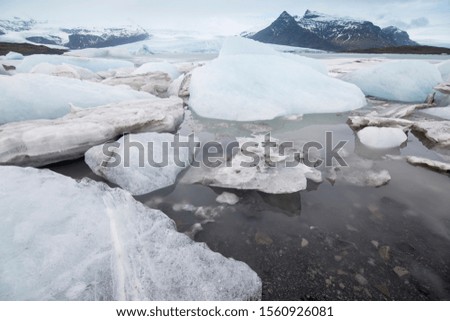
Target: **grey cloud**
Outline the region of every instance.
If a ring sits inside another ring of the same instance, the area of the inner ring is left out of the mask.
[[[425,27],[429,25],[429,20],[425,17],[421,17],[416,19],[411,20],[410,27],[413,28]]]

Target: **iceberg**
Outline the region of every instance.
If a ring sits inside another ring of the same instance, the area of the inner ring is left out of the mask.
[[[261,298],[262,286],[260,278],[246,264],[211,251],[205,244],[192,241],[188,236],[177,232],[175,223],[159,210],[151,209],[138,202],[125,190],[108,188],[105,184],[86,179],[79,182],[48,170],[1,166],[0,173],[2,180],[0,187],[0,215],[2,220],[0,234],[0,300],[117,300],[124,301],[209,300],[257,300]]]
[[[250,40],[243,39],[241,48],[242,52],[229,47],[225,44],[218,58],[193,71],[189,89],[190,93],[189,105],[201,117],[239,121],[267,120],[282,116],[319,113],[331,113],[342,112],[360,108],[366,105],[365,97],[361,90],[354,85],[327,76],[313,68],[309,62],[301,62],[299,58],[286,58],[291,54],[270,54],[272,48],[261,49],[262,54],[255,54],[262,45]],[[246,54],[248,48],[250,54]]]
[[[91,82],[52,76],[41,74],[17,74],[13,76],[0,76],[0,124],[4,123],[34,119],[52,119],[64,116],[70,111],[70,103],[82,108],[93,107],[123,101],[139,99],[149,99],[155,97],[150,94],[136,91],[126,88],[119,88]]]
[[[27,73],[31,71],[36,65],[43,63],[49,63],[55,65],[67,64],[87,69],[93,72],[97,72],[104,71],[112,69],[127,68],[134,67],[134,64],[128,61],[117,59],[90,58],[74,57],[63,55],[44,55],[38,54],[25,57],[21,63],[17,65],[16,70],[19,73]]]
[[[407,137],[403,130],[396,128],[389,128],[385,127],[381,128],[375,127],[366,127],[357,133],[358,138],[362,144],[370,148],[377,149],[390,149],[400,147],[403,143],[407,141]]]
[[[175,136],[171,134],[149,133],[143,133],[141,134],[127,135],[118,140],[116,145],[109,143],[105,145],[96,146],[88,150],[85,155],[85,161],[94,173],[121,187],[135,195],[143,195],[166,187],[174,184],[179,173],[188,167],[193,156],[187,148],[181,148],[176,152],[172,146],[175,140]],[[188,137],[178,136],[180,142],[188,142]],[[104,153],[106,149],[109,153]]]
[[[442,76],[442,79],[446,82],[450,82],[450,60],[446,60],[446,61],[439,63],[437,66]]]
[[[54,120],[34,120],[7,124],[0,127],[0,164],[5,164],[25,166],[40,166],[81,157],[90,148],[127,133],[146,131],[163,132],[174,132],[183,120],[184,111],[182,100],[178,98],[162,99],[154,97],[150,99],[124,102],[92,108],[84,109],[73,108],[72,112],[64,117]]]
[[[166,73],[172,79],[170,80],[174,80],[180,76],[181,74],[176,67],[171,64],[167,62],[150,62],[142,65],[133,72],[132,75],[143,75],[143,74],[159,72]]]
[[[442,82],[442,78],[440,73],[436,66],[424,61],[404,60],[399,61],[393,61],[379,64],[375,66],[357,70],[342,76],[342,79],[358,86],[367,95],[387,100],[417,103],[422,103],[426,101],[429,94],[433,92],[436,85]]]
[[[4,59],[7,60],[23,60],[24,58],[25,57],[21,54],[16,52],[10,52],[4,56]]]

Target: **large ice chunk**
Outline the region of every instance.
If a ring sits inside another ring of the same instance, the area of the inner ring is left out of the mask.
[[[136,91],[126,88],[113,87],[101,84],[40,74],[17,74],[11,77],[5,76],[0,76],[0,124],[9,122],[44,118],[51,119],[63,116],[70,111],[69,103],[72,103],[82,108],[98,106],[116,102],[137,99],[148,99],[154,97],[150,94]]]
[[[407,102],[424,102],[430,94],[434,91],[434,87],[442,81],[441,75],[436,66],[424,61],[405,60],[393,61],[362,69],[344,75],[342,79],[354,84],[361,88],[365,94],[379,98],[389,100]]]
[[[396,128],[385,128],[373,127],[366,127],[357,133],[358,138],[362,144],[370,148],[379,149],[388,149],[400,147],[403,143],[407,141],[407,137],[403,130]]]
[[[175,224],[164,213],[149,208],[134,200],[130,194],[120,189],[112,189],[103,184],[84,179],[80,182],[47,170],[2,166],[0,170],[2,181],[0,185],[0,214],[2,222],[0,226],[0,300],[218,300],[238,300],[261,299],[261,280],[247,265],[211,251],[205,244],[196,243],[183,234],[177,233]]]
[[[48,63],[56,65],[67,64],[76,66],[91,70],[93,72],[98,72],[113,69],[126,68],[130,68],[134,67],[134,64],[128,61],[116,59],[88,58],[74,57],[62,55],[32,55],[24,58],[22,62],[18,65],[16,71],[20,73],[25,73],[29,72],[37,65],[43,63]]]
[[[168,74],[171,79],[174,80],[180,76],[181,74],[176,67],[171,64],[167,62],[150,62],[142,65],[138,68],[131,74],[136,75],[141,75],[149,73],[162,72]]]
[[[144,100],[130,101],[86,109],[75,109],[69,114],[62,118],[54,120],[35,120],[11,123],[0,126],[0,164],[9,164],[29,166],[40,166],[81,157],[90,148],[127,133],[144,131],[167,132],[175,131],[177,127],[181,122],[184,114],[183,103],[181,99],[173,97],[169,99],[152,98]]]
[[[196,113],[204,117],[229,120],[244,121],[272,119],[280,116],[317,113],[330,113],[341,112],[356,109],[366,105],[364,94],[355,86],[327,76],[310,67],[309,65],[279,54],[226,54],[193,71],[190,87],[190,97],[189,104]]]
[[[120,186],[135,195],[143,195],[174,184],[179,173],[189,166],[192,155],[187,148],[180,148],[176,150],[173,147],[176,136],[171,134],[147,133],[141,134],[127,135],[119,139],[116,143],[96,146],[87,151],[85,155],[85,161],[93,172]],[[188,137],[177,136],[178,142],[188,142]],[[110,153],[105,153],[106,149]]]

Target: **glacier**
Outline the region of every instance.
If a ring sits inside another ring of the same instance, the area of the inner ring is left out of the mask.
[[[222,49],[223,53],[216,59],[193,71],[189,90],[190,94],[189,105],[195,113],[203,117],[239,121],[267,120],[282,116],[319,113],[331,113],[342,112],[360,108],[366,105],[366,98],[360,89],[354,85],[327,76],[309,66],[308,62],[303,63],[296,58],[291,59],[279,54],[226,54],[235,48],[228,49],[226,43]],[[244,44],[249,43],[249,52],[254,52],[254,41],[244,39]],[[245,52],[247,48],[243,46],[239,49]]]
[[[342,76],[342,79],[358,86],[367,95],[387,100],[416,103],[424,103],[429,95],[434,92],[434,87],[439,84],[442,80],[441,74],[436,66],[424,61],[406,60],[400,61],[393,61],[382,63],[372,67],[360,69]]]
[[[62,161],[76,159],[83,156],[86,151],[90,148],[127,133],[148,131],[161,132],[173,132],[182,123],[184,112],[182,99],[174,97],[167,99],[154,98],[150,99],[131,101],[84,109],[72,108],[72,112],[61,118],[53,120],[34,120],[10,123],[0,126],[0,164],[27,166],[41,166]]]
[[[42,74],[18,74],[11,76],[0,76],[0,124],[4,123],[34,119],[52,119],[64,116],[70,111],[69,103],[83,108],[92,107],[123,101],[138,99],[150,99],[155,96],[148,93],[135,91],[127,88],[114,87],[96,83],[74,79],[53,76]]]
[[[159,210],[151,209],[136,201],[126,191],[110,188],[104,184],[85,179],[78,182],[48,170],[0,166],[2,181],[0,185],[0,214],[2,221],[0,232],[0,300],[116,300],[125,301],[138,300],[142,301],[189,300],[257,300],[261,298],[262,284],[260,278],[244,263],[227,258],[210,250],[205,244],[192,241],[188,236],[177,232],[175,223]]]
[[[178,175],[186,168],[188,167],[193,156],[187,148],[179,148],[177,155],[171,145],[175,140],[175,135],[166,133],[143,133],[124,136],[119,139],[116,146],[109,143],[93,147],[86,152],[85,157],[85,161],[94,173],[121,187],[135,195],[143,195],[166,187],[174,184]],[[188,138],[183,136],[179,136],[179,142],[188,142]],[[175,154],[177,158],[182,164],[177,164],[175,160]],[[117,160],[121,160],[118,164],[110,165]],[[168,163],[164,165],[159,165],[164,161]],[[106,148],[110,153],[105,155]],[[156,164],[150,164],[149,160],[150,160]],[[143,148],[136,147],[137,144]]]

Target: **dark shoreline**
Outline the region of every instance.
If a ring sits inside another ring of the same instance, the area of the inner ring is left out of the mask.
[[[69,50],[59,49],[50,48],[46,46],[42,45],[35,45],[27,43],[12,43],[0,42],[0,55],[5,55],[12,51],[12,52],[16,52],[26,56],[36,54],[46,54],[61,55]]]
[[[400,47],[394,47],[378,48],[366,49],[354,50],[339,52],[342,53],[355,53],[376,54],[423,54],[446,55],[450,54],[450,48],[439,47],[429,46],[402,46]]]

